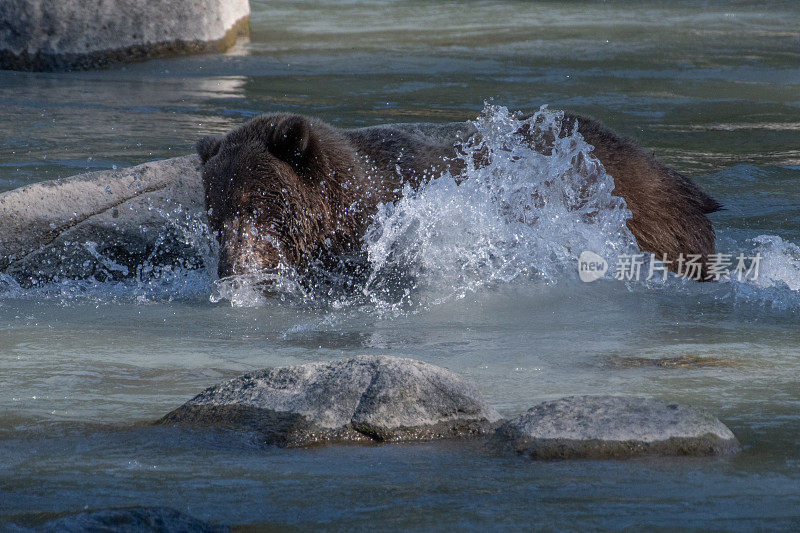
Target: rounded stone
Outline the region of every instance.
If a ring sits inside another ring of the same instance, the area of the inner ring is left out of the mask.
[[[678,404],[668,404],[654,399],[606,396],[574,396],[539,404],[520,416],[506,422],[497,429],[494,436],[498,444],[535,459],[608,458],[621,458],[645,455],[674,456],[709,456],[733,453],[741,449],[737,439],[725,425],[712,415],[702,410]]]
[[[133,277],[145,266],[150,269],[182,267],[201,268],[206,260],[208,247],[214,245],[207,235],[199,161],[195,155],[149,163],[125,169],[94,172],[58,180],[36,183],[0,194],[0,274],[6,282],[16,283],[25,288],[38,283],[64,279],[96,279],[100,281]]]
[[[7,69],[42,71],[100,68],[117,63],[127,63],[161,56],[223,51],[232,46],[238,36],[249,32],[249,0],[108,0],[87,2],[79,0],[12,0],[0,2],[0,68]]]
[[[247,374],[208,389],[155,423],[185,427],[205,427],[214,426],[257,433],[265,443],[291,447],[340,442],[356,443],[418,441],[472,437],[486,434],[501,417],[483,400],[475,387],[453,372],[430,364],[410,359],[369,355],[339,361],[310,363],[305,365],[267,369]]]

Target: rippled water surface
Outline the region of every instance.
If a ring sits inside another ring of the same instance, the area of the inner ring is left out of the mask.
[[[800,529],[800,100],[800,8],[793,2],[388,2],[253,2],[251,37],[227,54],[147,62],[109,71],[47,74],[0,71],[0,191],[91,170],[121,167],[189,153],[199,135],[226,131],[263,111],[311,113],[344,128],[391,122],[475,120],[485,109],[484,120],[505,121],[504,110],[567,109],[599,118],[613,129],[636,139],[713,195],[727,210],[713,215],[720,251],[763,255],[760,280],[709,284],[578,282],[572,255],[585,245],[612,257],[630,248],[622,211],[612,211],[601,179],[592,201],[605,215],[588,223],[555,217],[561,204],[549,202],[526,227],[515,225],[531,209],[490,188],[478,172],[461,188],[444,178],[379,215],[367,242],[377,282],[357,298],[318,291],[269,300],[217,283],[205,272],[120,284],[70,283],[25,291],[0,281],[0,523],[35,524],[88,509],[165,504],[218,525],[342,528],[544,528],[637,528]],[[214,383],[252,369],[348,357],[365,353],[412,356],[468,375],[503,415],[514,415],[543,400],[574,394],[643,395],[705,407],[729,425],[746,449],[738,457],[720,460],[653,460],[538,463],[492,453],[469,443],[286,450],[257,446],[246,437],[142,427]],[[540,191],[544,181],[568,185],[587,169],[572,169],[564,151],[548,163],[526,153],[494,169],[507,191]],[[389,250],[400,250],[410,276],[397,299],[379,283]],[[673,357],[687,364],[648,364]]]

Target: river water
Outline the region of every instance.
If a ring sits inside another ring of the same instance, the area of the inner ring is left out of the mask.
[[[577,177],[563,152],[546,161],[529,152],[494,169],[504,185],[500,195],[478,171],[459,188],[447,176],[379,215],[368,236],[372,281],[354,297],[326,285],[310,293],[290,289],[273,300],[215,280],[210,272],[190,272],[120,284],[68,283],[24,291],[0,279],[0,524],[27,526],[86,510],[131,506],[169,506],[216,525],[304,528],[471,529],[698,528],[739,529],[800,529],[800,109],[800,8],[793,2],[390,2],[253,2],[252,34],[227,54],[154,61],[101,72],[55,73],[0,72],[0,191],[38,181],[191,153],[198,136],[225,131],[262,112],[287,111],[316,115],[341,128],[395,122],[476,120],[507,130],[514,121],[504,110],[567,109],[599,118],[614,130],[637,139],[666,162],[692,178],[727,208],[713,215],[722,252],[762,257],[758,278],[709,283],[601,280],[591,284],[579,282],[574,255],[586,248],[612,259],[632,249],[623,210],[602,210],[616,201],[600,186],[592,199],[601,214],[590,222],[566,219],[556,199],[535,211],[536,219],[519,224],[530,208],[513,200],[547,182],[567,186]],[[342,358],[367,353],[415,357],[462,373],[507,417],[542,401],[572,394],[641,395],[696,405],[712,411],[731,428],[745,447],[740,456],[715,460],[647,460],[538,463],[496,454],[473,444],[432,444],[288,450],[259,446],[250,437],[146,427],[140,423],[158,418],[212,384],[256,368]],[[386,280],[384,269],[398,256],[408,276]]]

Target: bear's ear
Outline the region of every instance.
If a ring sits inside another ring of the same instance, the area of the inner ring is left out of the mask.
[[[196,147],[197,152],[199,155],[202,163],[204,164],[215,155],[217,154],[220,148],[222,140],[220,137],[212,136],[205,136],[198,140]]]
[[[316,139],[311,122],[305,117],[297,115],[290,115],[280,120],[272,129],[267,140],[267,148],[274,156],[295,166],[303,166],[308,162],[309,156],[314,150],[316,146]]]

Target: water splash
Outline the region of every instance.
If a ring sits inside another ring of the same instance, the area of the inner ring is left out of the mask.
[[[713,292],[718,300],[729,301],[734,305],[752,304],[778,310],[800,310],[800,247],[775,235],[761,235],[746,240],[744,250],[725,252],[732,255],[739,253],[751,258],[760,257],[757,274],[739,279],[736,275],[715,284]]]
[[[460,148],[466,168],[463,176],[444,175],[418,191],[406,187],[403,198],[395,204],[382,206],[366,237],[371,273],[365,292],[376,307],[397,309],[398,305],[437,304],[495,284],[523,280],[534,283],[551,284],[576,277],[576,261],[582,250],[591,250],[612,261],[620,254],[636,250],[635,240],[624,223],[631,215],[622,199],[612,195],[614,183],[577,129],[562,134],[563,113],[542,108],[528,119],[516,116],[503,107],[487,105],[475,123],[479,141]],[[392,301],[397,294],[392,273],[400,267],[406,278],[414,279],[412,290],[402,292],[402,302]],[[530,138],[523,138],[519,131],[528,131]],[[545,150],[536,150],[530,145],[545,146]]]
[[[800,247],[790,242],[784,241],[781,237],[773,235],[761,235],[749,240],[755,245],[754,249],[750,252],[751,256],[758,255],[762,258],[758,277],[751,283],[755,286],[760,288],[777,287],[782,287],[795,292],[800,292]]]
[[[347,266],[338,269],[312,268],[314,279],[304,281],[289,269],[226,279],[216,284],[212,300],[228,299],[234,305],[263,305],[262,287],[268,286],[286,299],[321,302],[336,309],[357,308],[384,313],[406,312],[457,299],[488,286],[519,281],[549,285],[567,279],[576,279],[576,259],[583,250],[592,250],[613,261],[618,254],[636,251],[635,240],[624,223],[631,215],[622,199],[611,194],[615,184],[576,128],[562,134],[563,113],[542,108],[528,119],[515,115],[503,107],[488,105],[474,124],[478,132],[475,140],[460,147],[460,156],[466,168],[460,175],[445,174],[416,191],[407,185],[399,202],[382,205],[364,238],[365,264],[354,277]]]
[[[417,190],[407,187],[398,203],[382,205],[365,235],[363,257],[343,259],[339,266],[312,265],[311,275],[301,275],[285,265],[276,270],[215,280],[217,249],[203,216],[186,212],[179,206],[168,210],[151,207],[164,218],[164,227],[146,260],[123,280],[112,280],[112,274],[124,274],[125,267],[104,256],[95,243],[79,243],[109,274],[104,280],[60,281],[25,289],[7,275],[0,276],[0,298],[79,298],[152,300],[182,298],[205,298],[243,308],[287,303],[317,306],[333,311],[362,311],[380,316],[412,312],[458,299],[482,290],[513,283],[541,287],[565,282],[585,289],[577,277],[576,259],[583,250],[593,251],[614,265],[620,256],[640,252],[625,222],[632,215],[621,198],[611,195],[615,184],[577,129],[563,130],[564,113],[543,108],[526,118],[500,107],[488,105],[473,123],[479,134],[459,149],[465,169],[460,175],[445,174]],[[762,235],[743,243],[732,241],[718,246],[726,253],[762,256],[759,278],[748,280],[729,279],[704,285],[671,277],[665,282],[618,283],[621,290],[662,291],[732,303],[800,309],[800,247],[777,236]]]
[[[275,301],[281,302],[292,301],[314,301],[315,293],[307,288],[303,278],[292,269],[284,265],[280,265],[277,271],[271,272],[255,270],[247,275],[237,275],[215,280],[212,285],[212,291],[209,297],[212,304],[228,300],[233,307],[261,307]]]

